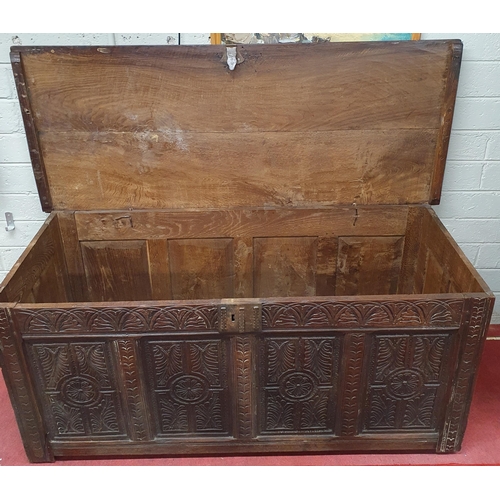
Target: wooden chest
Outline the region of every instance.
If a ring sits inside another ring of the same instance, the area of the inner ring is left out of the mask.
[[[13,47],[11,57],[42,208],[51,214],[0,288],[0,332],[3,371],[29,460],[44,462],[59,457],[342,451],[419,450],[450,452],[460,450],[484,337],[494,302],[493,295],[429,207],[439,202],[462,52],[460,40],[289,45],[138,47]]]

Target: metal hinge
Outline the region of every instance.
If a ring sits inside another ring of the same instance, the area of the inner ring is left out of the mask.
[[[262,328],[262,308],[260,302],[254,299],[224,299],[219,307],[219,331],[231,333],[245,333],[260,332]]]

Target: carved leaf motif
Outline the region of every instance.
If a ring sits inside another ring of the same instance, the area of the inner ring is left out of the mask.
[[[268,340],[268,378],[269,382],[276,382],[285,371],[295,368],[296,346],[295,342],[290,340],[282,341],[278,341]]]
[[[65,345],[36,345],[34,347],[42,368],[46,386],[47,388],[54,389],[63,377],[70,374],[68,355],[68,347]]]
[[[263,308],[263,328],[290,328],[306,326],[311,327],[345,327],[392,326],[421,326],[425,325],[448,326],[459,326],[462,307],[462,301],[444,301],[418,301],[342,302],[322,302],[309,304],[289,303],[264,303]]]
[[[382,380],[388,372],[396,368],[404,366],[404,362],[407,344],[407,338],[402,337],[388,338],[379,338],[377,340],[377,345],[376,380]]]
[[[50,399],[52,411],[56,424],[58,434],[62,435],[71,434],[85,434],[85,430],[80,410],[68,406],[59,401],[56,396],[52,396]]]
[[[426,376],[427,380],[431,381],[439,378],[440,369],[445,346],[445,341],[443,337],[434,338],[428,337],[416,337],[415,342],[414,365],[420,368]]]
[[[81,344],[83,345],[75,345],[74,349],[78,362],[81,374],[87,374],[97,379],[102,387],[109,387],[109,379],[106,362],[103,345],[101,344],[93,344],[87,345]]]
[[[434,409],[435,395],[435,391],[431,391],[419,397],[408,402],[405,410],[403,422],[403,427],[430,428],[432,427],[432,418]]]
[[[116,410],[113,402],[109,396],[105,396],[102,400],[102,403],[97,407],[90,410],[90,418],[92,433],[111,433],[109,432],[118,433],[119,429],[116,413]]]
[[[181,345],[177,342],[163,342],[154,344],[153,349],[153,354],[155,362],[156,379],[158,386],[166,386],[169,379],[173,376],[183,371],[182,364],[182,354]]]
[[[222,415],[222,409],[219,395],[217,392],[213,392],[211,397],[208,401],[195,406],[196,424],[196,428],[198,431],[205,430],[223,430]]]
[[[317,375],[320,382],[326,383],[330,382],[333,374],[334,365],[333,355],[334,351],[333,340],[316,340],[306,339],[304,343],[305,363],[305,367]]]
[[[372,394],[370,409],[369,426],[371,429],[380,428],[391,428],[395,427],[396,410],[396,406],[395,402],[387,398],[384,392],[376,389]]]
[[[219,342],[200,342],[198,343],[190,343],[189,347],[192,363],[192,368],[193,372],[201,373],[205,375],[212,385],[219,385],[220,381],[219,372],[220,368],[219,355]]]
[[[293,430],[294,426],[294,404],[284,401],[281,397],[273,395],[269,395],[267,399],[266,414],[266,426],[267,430]]]
[[[300,430],[317,429],[325,429],[329,426],[327,421],[328,413],[328,393],[322,392],[317,397],[304,402],[301,405],[301,409]]]
[[[358,401],[360,397],[359,387],[361,376],[364,347],[364,338],[363,334],[353,334],[350,346],[350,356],[347,354],[349,362],[346,368],[345,383],[342,418],[342,433],[345,435],[354,435],[356,431],[356,425],[358,417]]]
[[[162,431],[163,432],[181,431],[186,432],[188,431],[188,416],[186,406],[173,401],[170,399],[160,399],[160,415]]]
[[[238,389],[237,387],[238,407],[239,429],[240,437],[250,437],[252,428],[251,403],[251,345],[248,336],[237,337],[237,354],[236,359],[237,377]]]

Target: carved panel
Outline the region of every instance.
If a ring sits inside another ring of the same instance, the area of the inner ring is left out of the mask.
[[[266,434],[293,433],[332,433],[334,428],[334,412],[339,364],[339,339],[335,337],[311,337],[271,337],[261,339],[259,348],[260,432]]]
[[[157,435],[169,435],[183,433],[192,433],[199,434],[212,433],[225,434],[229,433],[230,411],[228,396],[228,381],[226,357],[226,343],[219,340],[187,340],[155,341],[145,341],[146,362],[150,372],[152,394],[156,411]]]
[[[382,335],[374,335],[372,349],[370,355],[371,362],[366,411],[364,426],[367,431],[399,429],[424,429],[431,430],[436,428],[437,395],[440,385],[446,382],[442,367],[449,347],[449,334]]]
[[[459,326],[462,308],[462,301],[456,300],[433,300],[431,301],[342,302],[322,302],[302,304],[290,302],[275,303],[271,302],[264,303],[262,308],[263,316],[263,329],[324,328],[362,328],[393,327],[452,326]]]
[[[107,344],[103,342],[55,343],[29,343],[29,352],[35,369],[38,374],[38,384],[48,403],[46,410],[48,419],[52,424],[52,433],[53,437],[108,436],[121,436],[125,434],[125,430],[116,383],[110,365],[110,355]]]
[[[33,309],[14,309],[14,315],[22,333],[34,334],[41,333],[62,333],[66,334],[88,332],[94,333],[107,332],[143,332],[192,331],[218,330],[218,306],[207,306],[191,305],[187,306],[172,307],[168,306],[162,307],[110,308]]]

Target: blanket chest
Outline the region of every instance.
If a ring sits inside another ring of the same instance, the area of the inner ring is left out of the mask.
[[[439,203],[462,52],[460,40],[441,41],[346,43],[287,45],[92,47],[12,47],[11,58],[41,204],[49,217],[0,287],[1,366],[28,457],[33,462],[51,461],[58,457],[398,450],[459,451],[463,437],[480,355],[495,298],[436,216],[430,205]]]

